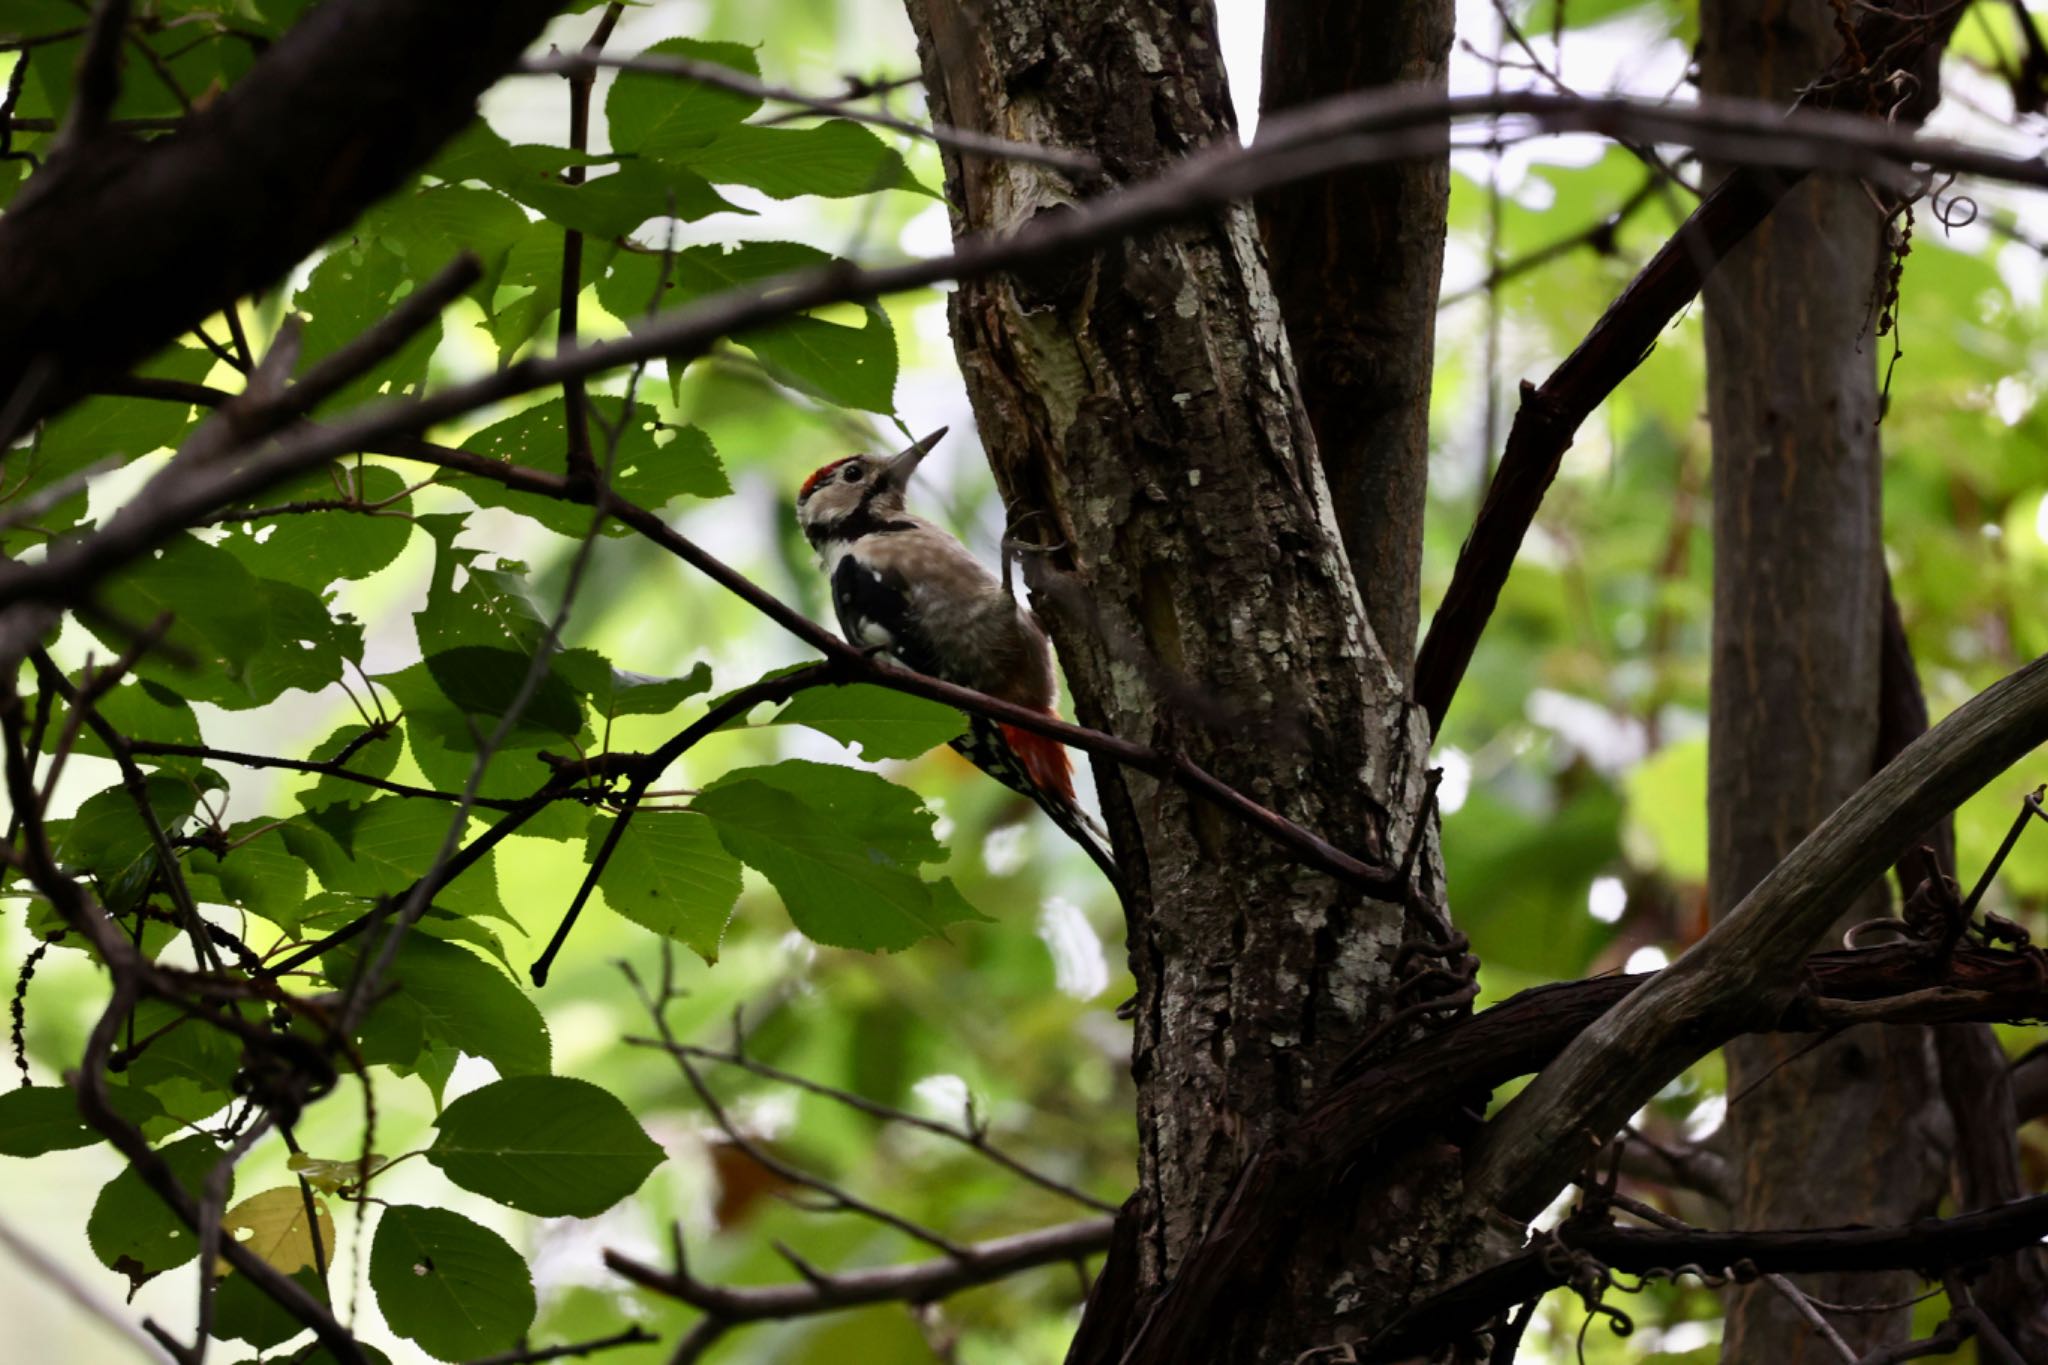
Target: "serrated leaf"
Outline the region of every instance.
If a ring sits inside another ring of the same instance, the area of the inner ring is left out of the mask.
[[[592,415],[591,440],[596,458],[612,457],[611,486],[621,498],[656,512],[682,496],[709,498],[728,495],[733,489],[706,435],[695,427],[662,427],[655,407],[638,403],[612,451],[608,432],[617,424],[624,405],[620,400],[596,395],[588,400]],[[566,473],[567,419],[564,401],[557,399],[517,413],[465,439],[464,446],[475,453],[554,474]],[[465,485],[465,491],[481,505],[506,507],[530,517],[559,534],[579,539],[587,533],[592,517],[588,508],[491,484]],[[611,521],[607,534],[624,534],[626,529]]]
[[[542,223],[513,245],[507,255],[497,286],[486,300],[487,328],[498,348],[501,364],[540,331],[543,325],[559,308],[563,260],[562,234],[553,225]],[[601,278],[619,247],[607,239],[586,239],[578,279],[581,288],[587,288]]]
[[[158,851],[146,822],[125,785],[97,792],[83,802],[57,841],[57,858],[64,866],[84,870],[93,876],[108,907],[121,913],[131,909],[145,891],[158,866]],[[143,782],[148,805],[168,837],[179,832],[197,807],[201,779],[212,778],[206,785],[218,789],[220,779],[202,771],[197,777],[165,773],[148,775]]]
[[[287,1275],[330,1259],[335,1244],[333,1220],[324,1199],[312,1197],[313,1220],[307,1217],[307,1198],[296,1184],[274,1188],[247,1198],[225,1212],[221,1225],[222,1237],[235,1239],[268,1265]],[[232,1269],[223,1258],[217,1273],[230,1274]],[[314,1241],[316,1227],[322,1253],[316,1256]]]
[[[302,336],[300,366],[302,372],[344,345],[386,316],[412,282],[404,260],[376,241],[340,246],[317,264],[304,287],[292,295],[292,309],[307,319]],[[418,390],[425,380],[429,360],[441,337],[441,325],[437,317],[409,337],[398,350],[326,399],[315,412],[355,406],[379,394],[394,398]]]
[[[381,736],[369,737],[371,728],[360,723],[348,723],[338,728],[311,750],[307,759],[316,762],[333,762],[344,753],[348,753],[347,770],[370,777],[388,778],[395,769],[404,748],[403,725],[394,723]],[[323,774],[312,787],[298,796],[298,802],[304,809],[317,810],[332,805],[365,799],[372,789],[363,784]]]
[[[725,849],[708,819],[692,813],[645,812],[628,823],[598,884],[607,905],[620,915],[656,933],[685,944],[708,962],[715,962],[720,941],[742,887],[741,864]],[[612,816],[594,819],[586,840],[585,862],[592,861],[614,822]]]
[[[469,951],[420,934],[407,935],[383,984],[391,989],[372,1009],[365,1029],[416,1029],[421,1039],[441,1041],[456,1049],[489,1060],[503,1076],[547,1073],[552,1060],[548,1029],[538,1009],[517,985]],[[323,972],[336,987],[346,986],[357,970],[358,953],[346,945],[323,957]],[[415,1058],[395,1058],[387,1052],[377,1060],[411,1062]]]
[[[458,1186],[523,1211],[543,1216],[594,1217],[636,1191],[666,1156],[617,1098],[594,1084],[573,1077],[511,1077],[473,1091],[449,1105],[436,1122],[437,1136],[425,1155]]]
[[[205,849],[193,848],[186,858],[187,878],[196,897],[204,901],[238,906],[288,930],[295,927],[306,899],[308,879],[306,864],[291,852],[276,821],[252,820],[230,827],[226,836],[230,851],[224,859]]]
[[[194,711],[181,696],[157,683],[132,679],[119,684],[98,699],[95,709],[115,730],[133,740],[197,746],[204,743]],[[162,756],[143,753],[136,756],[139,764],[190,774],[197,773],[204,760],[190,756]],[[79,729],[73,746],[77,752],[104,757],[111,756],[99,736],[90,727]],[[43,751],[54,752],[62,737],[62,726],[52,725],[45,731]]]
[[[422,187],[384,201],[365,214],[363,230],[405,258],[409,273],[417,280],[429,280],[465,251],[477,256],[483,276],[468,292],[487,308],[502,279],[509,254],[522,237],[537,230],[513,199],[496,191],[454,184]]]
[[[140,1046],[122,1074],[127,1086],[146,1092],[167,1116],[167,1126],[200,1121],[219,1111],[232,1098],[234,1078],[241,1065],[242,1049],[233,1037],[162,1002],[153,1000],[140,1003],[132,1014],[132,1032],[138,1040],[149,1039],[147,1046]]]
[[[889,189],[902,189],[930,196],[932,192],[916,179],[900,156],[865,127],[847,120],[831,120],[815,127],[798,129],[740,125],[724,130],[704,146],[668,154],[664,158],[715,184],[744,184],[779,200],[809,195],[839,199]]]
[[[696,221],[720,212],[750,212],[720,196],[705,178],[684,166],[635,160],[608,172],[600,171],[581,184],[540,180],[506,188],[518,198],[558,225],[601,239],[621,239],[651,219],[668,216],[684,221]]]
[[[623,70],[608,95],[605,109],[612,145],[639,156],[664,157],[703,146],[720,132],[740,124],[762,106],[759,98],[666,74]],[[754,49],[740,44],[676,38],[654,44],[641,55],[652,58],[670,57],[717,64],[758,79],[761,70]]]
[[[912,759],[965,733],[968,724],[959,712],[942,704],[870,684],[852,684],[841,687],[818,687],[800,693],[768,723],[780,725],[801,724],[825,734],[844,744],[860,746],[863,759]]]
[[[796,926],[814,941],[831,946],[894,952],[942,932],[947,924],[981,918],[946,880],[928,884],[918,873],[918,864],[944,859],[945,851],[932,836],[933,816],[913,793],[873,774],[837,766],[790,760],[767,767],[737,770],[718,780],[693,801],[692,809],[711,818],[727,850],[762,873],[775,886]]]
[[[602,716],[668,714],[687,698],[709,690],[713,678],[708,664],[699,662],[686,674],[675,677],[656,677],[612,668],[606,658],[589,649],[566,650],[557,658],[557,668]]]
[[[411,533],[411,498],[398,496],[407,485],[397,472],[382,466],[337,466],[318,470],[273,489],[243,510],[280,507],[303,502],[355,501],[366,506],[383,505],[378,513],[326,510],[230,523],[220,544],[254,574],[321,594],[337,580],[362,580],[393,562],[404,549]]]
[[[521,1341],[533,1324],[536,1306],[530,1271],[522,1257],[499,1235],[451,1211],[398,1204],[385,1208],[372,1243],[369,1277],[387,1325],[439,1360],[457,1361],[504,1351]]]
[[[128,1276],[133,1287],[197,1257],[197,1237],[131,1166],[117,1175],[100,1191],[87,1222],[87,1236],[95,1254],[104,1266]],[[157,1152],[183,1187],[195,1195],[223,1153],[209,1137],[193,1135]]]
[[[890,414],[899,362],[893,328],[884,309],[869,304],[864,325],[857,328],[815,317],[798,317],[767,327],[737,334],[734,339],[752,351],[775,381],[834,404]],[[660,255],[621,252],[596,290],[601,304],[631,327],[645,322],[658,292],[659,309],[680,307],[707,296],[792,272],[831,265],[835,258],[810,246],[785,242],[747,242],[729,250],[710,244],[672,252],[666,267]],[[670,364],[671,387],[679,386],[685,366]]]
[[[405,892],[434,866],[453,818],[452,806],[390,795],[360,805],[329,807],[285,825],[282,832],[287,846],[310,865],[325,888],[368,898]],[[510,919],[498,896],[494,853],[485,855],[435,895],[434,904],[457,913]],[[309,827],[325,834],[329,842],[307,837]]]
[[[193,662],[187,667],[162,650],[145,654],[135,668],[138,675],[157,682],[187,699],[232,707],[252,705],[246,674],[250,662],[270,637],[267,604],[256,580],[233,554],[181,532],[148,558],[111,579],[102,596],[103,604],[120,619],[145,625],[166,612],[174,618],[166,642]],[[127,639],[94,630],[108,649],[119,651]]]

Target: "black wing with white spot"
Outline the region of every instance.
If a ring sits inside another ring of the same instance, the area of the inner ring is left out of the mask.
[[[905,667],[936,677],[940,676],[938,656],[911,613],[907,583],[896,573],[879,570],[850,553],[841,558],[831,578],[833,603],[843,637],[857,648],[865,649],[884,644],[888,654]]]

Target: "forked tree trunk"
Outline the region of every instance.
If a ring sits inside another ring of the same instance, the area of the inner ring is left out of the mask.
[[[1710,749],[1710,898],[1715,915],[1725,913],[1870,773],[1877,740],[1882,567],[1875,325],[1882,222],[1861,186],[1833,180],[1808,180],[1709,278],[1705,292],[1710,417],[1713,435],[1715,568]],[[1787,1227],[1898,1223],[1932,1212],[1942,1185],[1939,1102],[1925,1029],[1865,1027],[1817,1047],[1784,1034],[1745,1038],[1726,1049],[1738,1227]],[[1709,0],[1702,11],[1702,85],[1709,92],[1787,103],[1841,48],[1834,12],[1825,0]],[[1754,1282],[1731,1293],[1722,1359],[1759,1365],[1840,1359],[1784,1296]],[[1863,1303],[1910,1298],[1912,1275],[1803,1277],[1800,1283],[1826,1301]],[[1836,1315],[1835,1329],[1859,1349],[1903,1335],[1909,1313]],[[1844,922],[1885,913],[1880,886]]]
[[[1428,461],[1428,417],[1450,180],[1448,157],[1425,157],[1352,168],[1260,196],[1259,218],[1305,404],[1314,429],[1341,534],[1381,649],[1403,679],[1410,677],[1416,644]],[[1261,102],[1270,113],[1353,91],[1400,86],[1444,91],[1455,17],[1450,0],[1404,0],[1397,4],[1335,3],[1330,0],[1267,0]]]
[[[1059,549],[1034,559],[1034,600],[1052,630],[1081,719],[1113,733],[1185,753],[1252,797],[1360,855],[1400,856],[1422,807],[1428,734],[1375,641],[1337,527],[1251,211],[1243,206],[1043,269],[960,288],[950,307],[954,340],[992,466],[1023,534]],[[1168,783],[1102,765],[1095,776],[1128,883],[1128,947],[1139,988],[1133,1064],[1139,1090],[1140,1192],[1136,1209],[1137,1291],[1157,1289],[1199,1236],[1244,1158],[1317,1092],[1332,1064],[1390,1011],[1392,964],[1406,914],[1304,869],[1262,835]],[[946,156],[955,232],[1010,229],[1112,183],[1143,179],[1194,147],[1231,135],[1228,97],[1210,10],[1141,0],[911,0],[932,114],[939,122],[1096,153],[1106,178],[1081,186],[1044,167]],[[1437,1149],[1385,1185],[1404,1207],[1363,1209],[1350,1246],[1338,1228],[1311,1229],[1268,1300],[1238,1318],[1238,1338],[1210,1343],[1215,1361],[1280,1362],[1380,1323],[1432,1274],[1427,1230],[1453,1179],[1454,1155]],[[1442,903],[1432,835],[1422,863],[1423,903]]]

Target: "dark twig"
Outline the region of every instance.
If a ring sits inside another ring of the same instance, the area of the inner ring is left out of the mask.
[[[672,1271],[661,1271],[612,1250],[605,1253],[606,1266],[634,1283],[698,1308],[724,1328],[752,1322],[790,1320],[882,1302],[926,1303],[1037,1267],[1081,1259],[1107,1250],[1115,1221],[1106,1215],[962,1246],[962,1255],[882,1268],[834,1272],[814,1272],[799,1283],[774,1286],[717,1286],[695,1279],[682,1264]]]
[[[619,964],[651,1016],[664,1045],[725,1139],[754,1163],[788,1183],[819,1195],[824,1210],[850,1212],[892,1229],[941,1252],[954,1262],[969,1263],[974,1258],[972,1249],[910,1219],[883,1208],[774,1154],[734,1123],[685,1050],[681,1049],[666,1019],[665,1001],[647,991],[629,963]]]
[[[578,155],[587,151],[596,60],[624,11],[624,2],[609,3],[583,50],[580,65],[566,73],[569,83],[569,148]],[[566,470],[572,482],[584,485],[594,484],[596,472],[591,443],[587,393],[582,375],[568,377],[563,384],[566,437]],[[558,304],[558,346],[567,350],[577,345],[585,234],[573,228],[565,229]],[[578,163],[565,169],[562,180],[571,187],[585,183],[587,171]]]
[[[620,1347],[653,1343],[660,1339],[637,1325],[611,1335],[582,1342],[550,1347],[516,1350],[470,1361],[467,1365],[538,1365],[542,1362],[573,1358],[582,1358]]]
[[[993,1144],[982,1126],[959,1128],[791,1073],[743,1054],[736,1039],[734,1049],[725,1051],[686,1044],[674,1045],[690,1057],[738,1068],[760,1077],[830,1099],[880,1120],[914,1128],[960,1143],[996,1165],[1042,1188],[1097,1211],[1114,1214],[1118,1207],[1032,1168]],[[668,1049],[671,1045],[652,1039],[628,1037],[622,1040],[629,1045]]]
[[[1559,1232],[1573,1249],[1615,1270],[1642,1273],[1692,1266],[1711,1271],[1766,1274],[1953,1267],[2036,1243],[2048,1230],[2048,1194],[1985,1211],[1891,1227],[1787,1231],[1655,1231],[1622,1227],[1588,1227]],[[1396,1320],[1359,1355],[1361,1362],[1401,1360],[1453,1339],[1466,1329],[1560,1281],[1553,1260],[1531,1249],[1434,1294]]]
[[[338,760],[321,762],[219,749],[208,746],[155,741],[129,740],[129,751],[140,756],[178,756],[259,769],[276,769],[330,777],[406,797],[459,803],[462,794],[406,784],[348,769]],[[474,807],[508,812],[523,807],[526,801],[507,798],[475,797],[470,804]],[[570,795],[565,792],[557,795],[556,799]]]

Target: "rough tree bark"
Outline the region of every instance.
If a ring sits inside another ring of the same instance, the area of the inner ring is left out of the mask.
[[[1238,206],[1208,221],[1152,233],[1057,266],[960,288],[951,304],[952,331],[990,459],[1017,523],[1057,551],[1033,558],[1034,599],[1055,637],[1079,714],[1091,726],[1184,751],[1242,790],[1358,854],[1399,858],[1422,808],[1428,735],[1372,634],[1337,526],[1250,210]],[[1318,1093],[1333,1064],[1391,1009],[1393,954],[1443,900],[1432,838],[1421,863],[1418,911],[1376,902],[1291,864],[1257,834],[1147,776],[1097,765],[1096,778],[1128,885],[1128,943],[1139,991],[1134,1047],[1141,1141],[1134,1291],[1157,1290],[1196,1240],[1245,1157]],[[933,117],[946,123],[1095,152],[1113,181],[1133,181],[1231,130],[1227,94],[1210,10],[1141,0],[1013,0],[1000,6],[910,0]],[[1341,1228],[1311,1230],[1260,1310],[1240,1315],[1237,1339],[1209,1343],[1214,1360],[1279,1361],[1378,1324],[1437,1269],[1426,1231],[1453,1178],[1454,1153],[1425,1146],[1409,1172],[1375,1183],[1404,1206],[1363,1209],[1370,1254],[1348,1255]],[[1073,184],[1043,168],[947,156],[955,232],[1013,229],[1100,186]]]
[[[1715,574],[1709,765],[1709,888],[1714,914],[1725,914],[1869,773],[1877,736],[1883,579],[1874,325],[1882,248],[1880,216],[1860,186],[1836,181],[1807,181],[1706,282],[1706,336],[1714,465]],[[1727,1048],[1736,1226],[1789,1228],[1894,1223],[1932,1212],[1942,1181],[1939,1102],[1925,1029],[1863,1027],[1815,1049],[1785,1037],[1747,1037]],[[1841,47],[1834,12],[1824,0],[1710,0],[1702,9],[1703,89],[1788,103]],[[1785,1298],[1759,1282],[1731,1292],[1722,1359],[1762,1364],[1838,1358]],[[1911,1297],[1912,1276],[1814,1276],[1801,1284],[1829,1301],[1870,1302]],[[1834,1325],[1859,1350],[1902,1335],[1908,1313],[1841,1316]],[[1880,886],[1844,922],[1884,913]]]
[[[1432,157],[1357,168],[1261,196],[1259,219],[1306,409],[1311,420],[1343,541],[1382,651],[1404,679],[1411,674],[1419,613],[1423,518],[1428,474],[1428,414],[1449,189],[1448,159]],[[1269,113],[1350,91],[1399,85],[1445,89],[1454,15],[1449,0],[1414,0],[1396,5],[1334,4],[1326,0],[1267,0],[1261,101]]]

